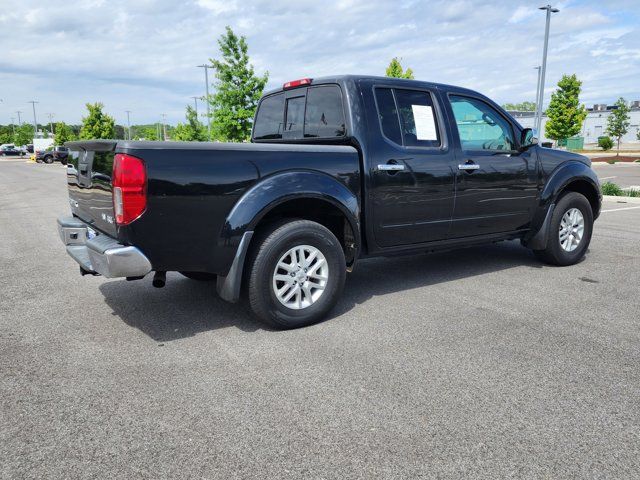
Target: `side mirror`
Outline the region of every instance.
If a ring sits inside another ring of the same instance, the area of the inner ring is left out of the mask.
[[[529,128],[522,129],[521,140],[521,147],[523,150],[538,144],[539,140],[537,130]]]

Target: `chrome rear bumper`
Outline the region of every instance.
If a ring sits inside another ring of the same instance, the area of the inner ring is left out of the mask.
[[[99,274],[108,278],[129,277],[142,277],[151,271],[152,267],[147,257],[137,247],[122,245],[117,240],[105,234],[98,234],[92,238],[88,238],[89,226],[77,218],[73,217],[60,217],[57,221],[60,238],[65,245],[67,252],[80,266],[87,273]]]

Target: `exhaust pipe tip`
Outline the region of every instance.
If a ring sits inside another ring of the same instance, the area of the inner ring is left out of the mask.
[[[165,286],[166,282],[166,272],[164,271],[156,271],[153,278],[152,285],[156,288],[162,288]]]

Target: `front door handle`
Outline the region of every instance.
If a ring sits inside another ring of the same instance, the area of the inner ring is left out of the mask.
[[[378,170],[383,171],[401,171],[405,169],[405,166],[402,164],[393,164],[390,163],[386,164],[380,164],[377,166]]]
[[[458,167],[459,170],[470,171],[476,170],[480,169],[480,165],[473,163],[468,163],[466,164],[459,164]]]

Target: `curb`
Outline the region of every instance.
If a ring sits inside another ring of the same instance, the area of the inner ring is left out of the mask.
[[[640,197],[632,197],[618,196],[614,196],[604,195],[602,200],[608,201],[612,201],[617,203],[640,204]]]

